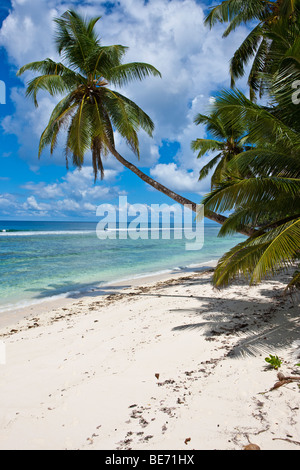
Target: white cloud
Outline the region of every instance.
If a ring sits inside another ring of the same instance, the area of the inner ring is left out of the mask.
[[[37,202],[34,196],[29,196],[23,206],[25,210],[31,210],[41,212],[47,211],[51,209],[51,205]]]
[[[37,184],[32,183],[28,183],[22,186],[25,189],[32,192],[33,194],[37,195],[40,199],[45,200],[49,200],[56,199],[63,196],[63,193],[62,189],[58,183],[50,184],[46,184],[42,182]]]
[[[5,214],[9,214],[10,210],[15,207],[15,197],[9,194],[0,194],[0,210]]]
[[[72,215],[95,216],[97,207],[105,201],[115,199],[120,195],[125,195],[125,191],[114,185],[107,186],[105,182],[94,184],[93,167],[85,167],[80,170],[69,171],[65,177],[55,183],[47,184],[43,182],[37,183],[30,182],[23,185],[21,188],[30,194],[23,203],[19,202],[17,198],[0,197],[0,215],[4,209],[12,208],[15,215],[23,215],[33,213],[42,217],[46,216],[63,217],[67,214]],[[109,169],[107,173],[107,178],[110,183],[114,182],[118,172]]]
[[[159,164],[154,167],[151,171],[151,176],[158,180],[162,184],[166,186],[175,191],[182,192],[186,192],[199,194],[203,194],[203,185],[200,185],[199,180],[199,174],[195,172],[186,170],[179,167],[174,163],[170,163],[168,164]]]
[[[12,63],[16,69],[25,63],[49,57],[56,58],[53,40],[53,18],[72,7],[89,16],[103,15],[96,28],[104,44],[123,44],[130,47],[124,60],[149,62],[160,70],[163,79],[151,78],[127,86],[121,91],[144,109],[151,117],[155,124],[154,138],[150,139],[144,132],[140,133],[141,161],[137,161],[120,136],[116,133],[116,146],[123,156],[139,166],[151,168],[151,175],[174,190],[201,193],[209,191],[208,181],[198,183],[199,168],[208,160],[197,160],[190,147],[191,141],[206,134],[203,127],[196,127],[193,121],[197,113],[206,111],[206,107],[212,102],[212,94],[220,88],[229,86],[229,60],[246,35],[246,28],[240,28],[226,39],[221,38],[225,27],[218,25],[211,30],[204,26],[203,6],[195,0],[121,0],[106,14],[107,2],[96,0],[83,1],[78,5],[78,1],[48,0],[12,0],[13,9],[0,30],[0,44],[6,48]],[[38,138],[46,123],[55,100],[42,94],[38,110],[25,98],[23,89],[13,89],[10,94],[16,109],[14,116],[8,116],[1,122],[5,131],[16,134],[21,145],[20,154],[36,171],[38,166],[51,163],[65,165],[65,157],[60,146],[51,161],[46,151],[39,163],[37,159]],[[69,172],[61,183],[33,185],[31,190],[35,196],[52,201],[60,197],[68,197],[81,204],[93,204],[100,199],[109,199],[115,192],[106,185],[93,186],[90,170],[91,156],[87,155],[87,170]],[[179,142],[179,149],[172,162],[166,165],[159,162],[159,150],[163,141]],[[122,166],[110,156],[106,162],[106,183],[113,181],[122,170]]]

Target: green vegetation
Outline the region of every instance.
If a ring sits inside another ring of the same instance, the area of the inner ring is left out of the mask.
[[[51,116],[49,122],[40,139],[39,156],[46,146],[50,146],[52,154],[56,145],[59,132],[66,126],[68,128],[65,150],[67,160],[71,154],[75,166],[79,167],[83,165],[86,152],[92,150],[95,179],[99,170],[103,178],[104,172],[102,158],[109,152],[114,153],[115,146],[113,129],[117,129],[120,134],[126,141],[135,154],[139,155],[139,149],[137,131],[141,128],[151,136],[154,128],[153,122],[135,103],[119,93],[110,89],[108,84],[121,86],[134,79],[140,80],[150,75],[160,76],[159,72],[153,66],[143,63],[121,63],[127,48],[120,45],[102,47],[94,29],[99,17],[86,21],[74,12],[70,11],[55,20],[57,26],[55,39],[57,51],[62,58],[63,63],[57,63],[49,59],[28,64],[19,69],[18,76],[29,70],[38,72],[42,74],[30,81],[27,88],[27,96],[32,97],[37,107],[37,94],[39,90],[46,90],[52,95],[67,94],[55,107]]]
[[[227,252],[219,262],[212,280],[217,287],[224,287],[241,274],[253,284],[299,262],[300,232],[300,158],[300,92],[296,92],[300,85],[300,0],[279,0],[275,1],[257,0],[227,0],[212,9],[205,22],[210,28],[219,22],[229,24],[223,36],[228,35],[242,24],[251,25],[252,30],[234,55],[230,65],[232,88],[219,93],[207,114],[197,114],[195,124],[205,124],[212,138],[195,140],[191,145],[200,158],[213,151],[212,160],[201,169],[200,176],[201,180],[212,172],[211,191],[204,199],[206,217],[221,224],[220,237],[238,232],[247,236],[246,240]],[[28,64],[18,71],[19,76],[28,70],[41,73],[28,83],[27,94],[37,104],[37,92],[44,89],[52,95],[65,95],[56,106],[40,139],[39,155],[47,145],[54,152],[60,130],[67,129],[65,150],[67,163],[71,155],[74,166],[82,167],[87,150],[92,150],[95,179],[98,174],[104,175],[103,157],[109,153],[144,181],[179,203],[191,205],[196,211],[196,204],[170,190],[151,178],[121,156],[115,147],[114,130],[118,131],[139,158],[138,130],[142,129],[152,136],[154,125],[150,117],[131,100],[111,88],[110,84],[119,87],[133,80],[141,80],[151,75],[159,78],[160,72],[149,63],[122,63],[127,48],[120,45],[102,46],[94,28],[99,18],[85,20],[73,11],[69,11],[55,20],[57,28],[55,42],[62,61],[57,63],[49,59]],[[248,79],[249,98],[235,87],[237,79],[245,75],[246,66],[251,59],[253,63]],[[296,270],[287,287],[300,287],[300,271]]]
[[[241,274],[252,283],[259,282],[268,275],[274,275],[283,268],[294,266],[299,261],[300,241],[300,161],[299,157],[300,143],[300,106],[295,99],[295,89],[300,77],[300,1],[281,0],[276,2],[229,0],[212,9],[205,22],[212,27],[217,22],[229,22],[225,36],[242,23],[257,20],[258,24],[236,54],[231,63],[232,89],[221,91],[211,107],[209,117],[222,123],[223,128],[232,129],[232,142],[236,142],[236,129],[243,133],[239,138],[243,145],[234,145],[229,158],[224,156],[212,177],[212,191],[204,199],[205,208],[219,212],[231,212],[220,231],[221,237],[246,228],[253,229],[253,234],[222,257],[214,274],[214,284],[218,287],[225,286]],[[254,60],[249,79],[250,99],[235,87],[235,79],[245,74],[244,67],[253,56]],[[288,287],[300,287],[300,274],[297,269]],[[206,150],[219,150],[214,140],[205,143]],[[257,104],[257,91],[267,104]],[[197,151],[201,145],[201,141],[192,143],[192,148]],[[204,168],[201,172],[207,172],[208,167]],[[213,130],[210,124],[206,130]]]
[[[269,357],[265,358],[265,360],[270,366],[276,370],[277,370],[281,367],[282,363],[278,356],[274,356],[270,354]]]
[[[60,131],[67,131],[65,151],[67,167],[70,156],[74,166],[82,167],[86,153],[91,149],[95,179],[100,171],[102,179],[104,176],[103,157],[110,153],[123,165],[145,182],[180,204],[191,206],[196,212],[197,204],[181,196],[154,180],[120,155],[115,146],[114,132],[118,131],[134,153],[140,158],[138,132],[141,128],[151,136],[155,126],[149,116],[135,103],[110,87],[120,87],[134,80],[142,80],[149,76],[160,77],[160,72],[150,64],[134,62],[130,63],[122,63],[127,49],[123,45],[102,46],[95,32],[95,26],[101,17],[85,19],[72,10],[55,19],[56,27],[55,44],[62,61],[57,63],[50,59],[30,63],[24,66],[18,72],[18,76],[30,70],[41,74],[30,81],[27,86],[26,95],[34,100],[35,105],[38,106],[37,95],[41,89],[53,96],[64,96],[54,109],[47,126],[40,139],[39,154],[48,146],[53,154]],[[221,224],[227,218],[206,209],[206,217]],[[249,234],[247,229],[244,234]]]

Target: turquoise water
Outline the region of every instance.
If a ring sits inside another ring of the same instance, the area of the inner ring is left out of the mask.
[[[205,226],[204,247],[199,251],[186,251],[185,246],[187,240],[183,238],[178,240],[171,236],[170,240],[163,240],[161,231],[158,240],[148,239],[131,240],[131,238],[123,239],[116,239],[99,240],[96,234],[96,223],[32,222],[0,222],[0,312],[43,300],[58,295],[66,295],[70,292],[81,292],[93,286],[169,270],[184,268],[193,265],[199,265],[218,259],[229,249],[243,239],[239,234],[229,238],[218,238],[219,225],[208,222]]]

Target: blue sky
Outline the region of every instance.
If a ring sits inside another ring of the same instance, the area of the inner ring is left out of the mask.
[[[94,220],[97,206],[104,203],[117,203],[119,195],[127,195],[129,203],[172,203],[171,200],[150,188],[109,156],[105,164],[105,179],[94,184],[89,154],[81,171],[71,167],[66,171],[64,153],[60,145],[52,158],[46,150],[39,161],[37,156],[39,136],[46,124],[56,100],[44,94],[40,95],[38,110],[25,96],[25,82],[31,77],[30,73],[17,79],[16,70],[25,63],[49,57],[57,59],[53,43],[53,18],[72,8],[90,16],[103,15],[97,27],[103,44],[119,43],[129,47],[125,60],[149,62],[158,68],[162,74],[162,78],[149,78],[140,83],[132,83],[121,91],[136,102],[151,116],[155,124],[153,140],[143,133],[140,134],[141,161],[137,162],[136,158],[117,134],[116,139],[118,152],[166,186],[198,203],[209,188],[209,179],[198,183],[199,170],[208,159],[198,160],[190,148],[191,141],[199,137],[205,137],[205,129],[194,124],[193,119],[198,112],[205,113],[211,97],[220,89],[229,86],[228,64],[233,53],[246,35],[246,31],[243,27],[226,39],[222,39],[223,28],[219,25],[211,31],[204,27],[203,20],[207,7],[216,2],[189,0],[121,0],[115,3],[98,0],[1,0],[0,13],[0,79],[6,83],[6,104],[0,104],[0,220]]]

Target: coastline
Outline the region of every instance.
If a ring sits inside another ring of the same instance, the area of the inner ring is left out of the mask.
[[[271,392],[278,374],[270,368],[263,359],[270,354],[277,354],[283,361],[282,372],[287,375],[299,373],[295,365],[299,360],[299,301],[291,296],[281,297],[287,274],[265,281],[261,285],[250,287],[240,281],[220,292],[211,286],[211,269],[200,272],[164,274],[154,279],[139,279],[127,286],[117,286],[104,295],[94,294],[45,307],[45,313],[34,310],[15,324],[0,328],[0,338],[6,345],[6,365],[0,365],[3,384],[1,388],[0,449],[27,449],[192,450],[240,450],[251,442],[266,450],[299,450],[300,441],[299,408],[299,389],[296,381]]]
[[[212,260],[203,263],[185,266],[181,268],[177,267],[162,270],[154,272],[149,272],[130,276],[99,284],[95,283],[81,289],[71,290],[67,292],[54,295],[40,299],[36,299],[26,300],[5,306],[0,307],[0,329],[7,326],[12,325],[26,317],[48,311],[62,306],[66,307],[75,300],[87,297],[92,297],[112,294],[116,292],[120,292],[124,289],[146,283],[152,282],[154,283],[171,277],[174,278],[193,272],[201,272],[215,268],[219,260]]]

